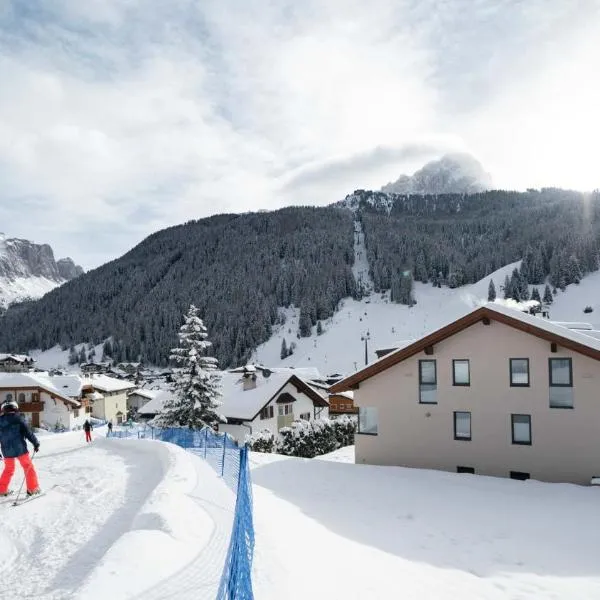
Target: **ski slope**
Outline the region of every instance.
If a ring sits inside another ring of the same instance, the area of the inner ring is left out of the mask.
[[[256,349],[252,356],[252,361],[273,367],[282,366],[315,366],[324,375],[336,373],[349,374],[365,366],[365,338],[368,334],[367,355],[369,363],[377,358],[374,350],[395,347],[405,341],[418,338],[466,314],[474,308],[487,302],[489,281],[493,279],[499,298],[504,280],[521,263],[517,262],[505,266],[475,284],[454,289],[434,287],[430,284],[415,283],[414,288],[417,305],[410,307],[389,302],[389,292],[381,294],[373,293],[359,301],[348,298],[343,300],[338,311],[329,319],[322,322],[324,333],[318,336],[314,326],[312,336],[308,338],[297,338],[299,311],[293,308],[282,309],[286,317],[286,323],[276,328],[271,338]],[[600,328],[600,271],[586,276],[579,285],[569,285],[563,293],[559,291],[550,309],[550,319],[560,321],[590,322]],[[292,341],[297,345],[294,354],[282,360],[280,356],[281,345],[284,338],[288,347]],[[582,310],[589,305],[594,311],[586,315]],[[543,294],[544,286],[536,286]]]
[[[176,598],[213,599],[216,593],[229,540],[234,500],[232,493],[205,462],[175,446],[147,440],[106,440],[101,429],[90,444],[85,445],[82,432],[41,436],[41,452],[34,458],[45,496],[14,508],[9,500],[1,504],[0,533],[0,596],[2,600],[30,598],[53,600],[74,599],[105,599],[109,590],[111,600]],[[16,490],[20,484],[22,474],[18,466],[11,487]]]
[[[256,540],[255,571],[255,597],[263,600],[340,599],[465,600],[596,600],[600,598],[599,490],[566,484],[551,484],[394,467],[382,467],[348,464],[354,460],[352,446],[318,459],[301,459],[251,453],[254,489]]]

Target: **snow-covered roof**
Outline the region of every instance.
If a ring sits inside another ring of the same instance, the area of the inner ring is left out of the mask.
[[[29,356],[25,355],[13,354],[0,353],[0,361],[3,361],[7,359],[12,359],[16,362],[25,362],[27,361],[34,362],[34,359]]]
[[[138,410],[138,414],[143,415],[154,415],[160,413],[163,408],[165,402],[169,399],[173,397],[173,392],[166,390],[155,390],[156,394],[150,401],[145,404]]]
[[[79,397],[82,391],[83,383],[82,379],[76,375],[66,375],[62,376],[50,376],[51,383],[64,394],[70,397]]]
[[[496,302],[486,303],[485,308],[504,315],[550,333],[586,346],[595,350],[600,351],[600,340],[586,334],[575,329],[570,329],[542,317],[535,316],[527,313],[512,309],[497,303]]]
[[[256,376],[256,388],[243,390],[242,378],[239,373],[229,373],[225,372],[221,374],[222,390],[221,405],[218,410],[226,417],[245,419],[252,419],[261,409],[292,376],[288,373],[273,373],[267,378],[261,375]]]
[[[146,398],[150,400],[156,397],[161,390],[153,390],[142,388],[137,388],[128,393],[129,396],[133,395],[137,395]]]
[[[56,396],[73,405],[80,406],[80,402],[72,398],[66,392],[55,385],[54,379],[45,373],[0,373],[0,388],[9,388],[15,390],[22,388],[40,388],[51,394]]]
[[[137,386],[135,384],[127,381],[115,378],[102,374],[94,374],[83,379],[84,384],[91,384],[94,388],[103,392],[110,392],[133,389]]]
[[[583,322],[572,322],[550,321],[553,323],[560,326],[565,327],[569,329],[582,330],[593,330],[592,324]]]
[[[87,398],[91,399],[92,400],[99,400],[105,397],[99,392],[94,391],[93,393],[87,394]]]

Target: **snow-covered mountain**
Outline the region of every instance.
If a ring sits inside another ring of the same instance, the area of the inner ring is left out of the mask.
[[[67,281],[83,273],[83,269],[75,264],[71,258],[66,258],[56,261],[51,247],[46,244],[37,244],[27,240],[12,238],[6,238],[4,234],[0,232],[0,308],[5,307],[11,303],[28,299],[37,299],[49,291]]]
[[[408,194],[472,193],[484,191],[492,187],[491,177],[477,160],[469,154],[462,153],[446,154],[440,159],[429,162],[411,176],[403,175],[395,182],[391,182],[382,187],[382,191],[387,193]]]

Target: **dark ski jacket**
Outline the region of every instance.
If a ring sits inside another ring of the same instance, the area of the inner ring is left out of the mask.
[[[0,445],[3,456],[7,458],[15,458],[28,452],[26,442],[26,438],[33,445],[35,449],[39,448],[39,443],[38,439],[25,421],[22,415],[18,413],[5,413],[0,416]]]
[[[84,431],[88,432],[92,430],[93,430],[93,428],[90,422],[86,420],[83,426]]]

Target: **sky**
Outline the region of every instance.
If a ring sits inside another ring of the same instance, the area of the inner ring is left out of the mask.
[[[597,154],[600,125],[600,0],[210,0],[0,0],[0,230],[7,235],[51,244],[57,257],[70,256],[87,270],[118,257],[155,230],[217,213],[271,210],[290,205],[327,205],[358,188],[377,188],[448,152],[469,152],[481,162],[498,188],[557,186],[585,190],[600,188]]]

